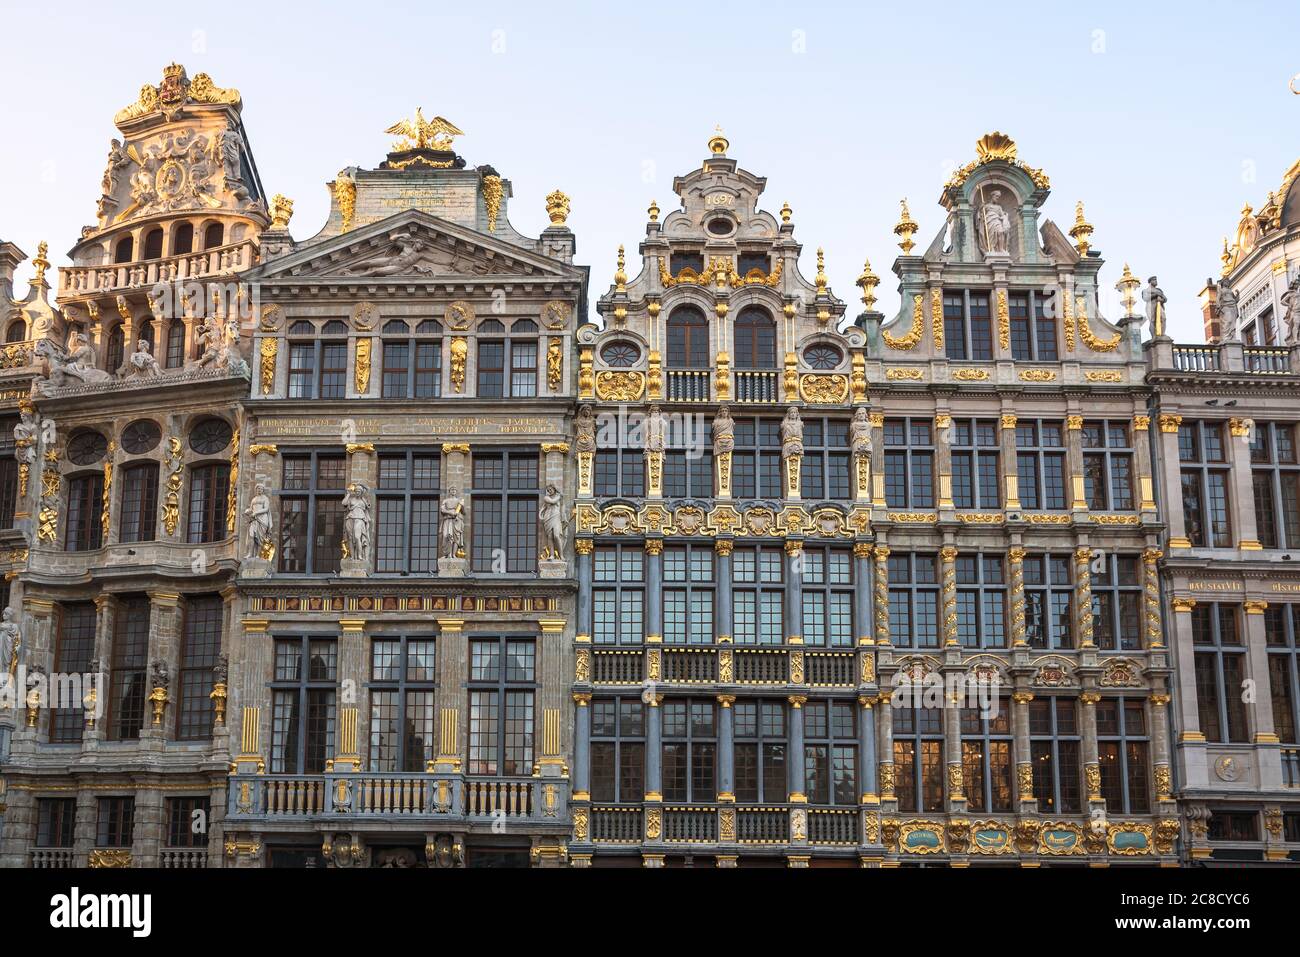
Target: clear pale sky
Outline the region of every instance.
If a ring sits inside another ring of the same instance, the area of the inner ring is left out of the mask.
[[[471,165],[490,163],[514,184],[510,221],[531,236],[547,226],[543,196],[557,186],[571,195],[579,261],[591,265],[593,300],[611,281],[617,244],[636,248],[650,198],[673,209],[672,177],[698,167],[715,124],[721,124],[742,167],[768,178],[765,208],[791,202],[806,275],[813,275],[816,246],[825,246],[832,289],[858,312],[855,280],[867,255],[883,278],[880,307],[893,316],[899,302],[892,274],[899,197],[908,196],[923,249],[944,223],[936,201],[950,169],[972,159],[978,136],[998,128],[1018,141],[1020,159],[1049,173],[1054,190],[1044,213],[1068,231],[1076,199],[1084,199],[1109,289],[1128,260],[1139,277],[1157,274],[1169,300],[1172,335],[1183,341],[1201,340],[1198,290],[1218,269],[1222,236],[1234,230],[1243,202],[1259,207],[1300,152],[1300,100],[1286,84],[1300,69],[1300,3],[1092,3],[1064,9],[1047,3],[651,3],[283,3],[139,4],[2,0],[0,11],[6,42],[0,62],[0,235],[34,256],[38,239],[48,239],[56,266],[93,216],[114,116],[173,59],[243,93],[245,123],[265,188],[296,200],[292,231],[301,240],[319,230],[328,208],[325,184],[344,165],[377,166],[392,139],[382,131],[420,106],[465,130],[456,147]],[[21,296],[30,263],[15,278]]]

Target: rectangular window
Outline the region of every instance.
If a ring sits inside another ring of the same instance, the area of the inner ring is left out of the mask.
[[[1011,752],[1012,744],[1010,714],[1007,700],[998,700],[986,715],[979,708],[963,708],[960,712],[961,739],[963,774],[969,810],[981,812],[1010,812],[1013,807],[1014,788]]]
[[[782,549],[774,547],[735,548],[732,561],[733,607],[732,637],[735,644],[781,644],[784,639],[784,554]]]
[[[664,547],[662,560],[663,564],[662,614],[664,631],[663,640],[670,644],[711,644],[714,639],[714,619],[715,567],[713,547],[707,543]]]
[[[1248,738],[1245,698],[1247,692],[1245,641],[1238,624],[1239,606],[1227,604],[1200,603],[1192,611],[1195,681],[1201,731],[1211,743],[1247,742]]]
[[[1300,712],[1296,711],[1300,703],[1300,646],[1297,614],[1300,610],[1300,604],[1270,605],[1265,612],[1265,628],[1271,702],[1275,731],[1283,744],[1294,745],[1300,742],[1296,732],[1300,727]]]
[[[1109,553],[1100,559],[1100,569],[1093,572],[1091,582],[1094,641],[1101,650],[1140,650],[1143,644],[1142,609],[1143,603],[1142,568],[1139,556]]]
[[[934,648],[940,647],[939,620],[939,581],[937,556],[930,554],[916,554],[898,553],[888,557],[889,621],[891,643],[901,647]]]
[[[849,647],[855,643],[853,606],[854,586],[852,553],[849,549],[809,547],[803,551],[802,570],[802,637],[805,644],[821,647]]]
[[[717,742],[716,701],[695,699],[665,701],[662,706],[662,784],[664,801],[688,803],[710,803],[716,800],[716,770]]]
[[[1042,813],[1078,813],[1083,809],[1080,781],[1080,755],[1081,741],[1075,699],[1059,697],[1036,697],[1029,705],[1029,728],[1034,796]]]
[[[953,502],[956,508],[999,509],[1000,505],[999,433],[997,420],[957,419],[952,422],[950,435],[952,470]]]
[[[637,803],[643,799],[645,792],[645,704],[637,697],[615,697],[611,698],[594,698],[591,703],[591,799],[596,802],[615,803]]]
[[[200,848],[208,846],[208,832],[211,821],[208,797],[204,796],[166,798],[167,832],[166,848]]]
[[[423,772],[436,753],[434,692],[436,679],[434,638],[417,637],[413,638],[375,638],[371,650],[370,696],[371,704],[369,770],[389,772]]]
[[[1256,423],[1251,434],[1252,485],[1259,541],[1266,548],[1300,548],[1300,464],[1297,459],[1294,425],[1286,423]]]
[[[787,796],[787,707],[784,701],[751,700],[736,702],[734,706],[734,729],[735,793],[737,802],[753,804],[786,802]]]
[[[191,467],[188,509],[188,532],[187,541],[191,543],[209,543],[221,541],[231,536],[227,529],[227,514],[230,467],[228,463],[212,463]]]
[[[326,761],[335,751],[336,698],[338,677],[337,666],[337,641],[331,637],[275,638],[274,645],[275,656],[272,685],[272,734],[271,773],[304,774],[323,774]]]
[[[1027,555],[1022,563],[1025,588],[1026,641],[1032,648],[1049,649],[1073,648],[1073,602],[1072,559],[1070,555]]]
[[[535,643],[532,639],[493,638],[470,640],[469,715],[469,774],[514,776],[531,775],[534,753],[534,703],[536,683]]]
[[[1010,292],[1009,299],[1010,341],[1013,359],[1020,361],[1057,361],[1059,357],[1056,316],[1058,312],[1057,296],[1030,290],[1022,292]]]
[[[934,508],[934,489],[933,466],[935,454],[932,424],[928,419],[886,419],[884,426],[886,502],[890,508]]]
[[[1089,510],[1127,510],[1134,508],[1132,486],[1132,451],[1128,423],[1102,420],[1084,422],[1082,430],[1085,499]]]
[[[37,831],[36,846],[48,848],[71,848],[74,842],[76,811],[76,798],[38,798],[36,802],[37,808]]]
[[[129,848],[133,841],[134,809],[134,797],[99,797],[97,801],[97,817],[96,848]]]
[[[898,810],[917,813],[942,811],[944,803],[944,770],[943,749],[944,745],[942,711],[936,708],[917,708],[906,705],[895,708],[893,734]]]
[[[641,545],[604,545],[595,549],[593,560],[592,588],[593,641],[598,644],[619,644],[638,645],[644,641],[645,615],[645,556]]]
[[[86,473],[69,478],[65,547],[69,551],[85,551],[99,549],[102,544],[102,521],[103,477],[102,473]]]
[[[1022,506],[1027,509],[1062,510],[1067,508],[1065,472],[1066,455],[1062,422],[1022,421],[1016,427],[1018,493]]]
[[[947,358],[961,360],[991,360],[993,356],[993,342],[989,293],[985,291],[957,290],[945,290],[943,301],[945,340],[945,351]]]
[[[221,651],[224,604],[220,595],[201,595],[186,598],[179,679],[180,700],[177,731],[177,740],[203,740],[211,737],[213,725],[212,701],[209,696],[215,679],[213,669],[217,666]]]
[[[435,574],[437,570],[441,455],[437,452],[385,452],[380,454],[376,501],[375,566],[377,572],[404,574]]]
[[[159,465],[153,461],[125,466],[121,471],[122,496],[119,523],[119,540],[124,543],[153,541],[156,536],[158,509],[157,498]]]
[[[282,458],[282,478],[280,491],[280,571],[288,573],[336,574],[340,567],[342,543],[343,499],[346,483],[346,459],[340,454],[321,452],[285,454]]]
[[[145,596],[132,596],[119,601],[116,609],[109,681],[109,737],[115,740],[135,740],[139,738],[144,719],[145,703],[147,696],[147,667],[150,614],[150,600]]]
[[[1115,813],[1143,814],[1150,812],[1149,759],[1145,712],[1143,701],[1135,699],[1112,698],[1103,700],[1095,706],[1101,779],[1101,794],[1106,801],[1108,810]]]
[[[1194,547],[1227,548],[1233,545],[1228,500],[1229,471],[1221,424],[1209,422],[1184,422],[1179,428],[1179,447],[1181,466],[1181,486],[1186,536]]]
[[[54,671],[62,675],[87,675],[94,655],[96,624],[96,608],[92,602],[63,604],[59,618],[59,633],[55,656]],[[51,717],[50,740],[54,743],[74,743],[82,740],[85,723],[85,711],[80,699],[88,688],[83,687],[76,700],[54,700],[50,703],[55,709]],[[62,697],[56,685],[51,684],[50,698]]]
[[[857,780],[858,755],[856,725],[857,710],[853,703],[836,701],[811,701],[804,706],[805,772],[805,793],[809,803],[815,805],[856,806],[859,799]]]
[[[804,418],[804,452],[802,461],[801,494],[803,498],[811,500],[831,499],[843,501],[851,497],[851,462],[848,420],[817,417]]]
[[[735,422],[732,479],[733,495],[738,499],[780,499],[784,497],[782,478],[780,419],[766,418],[736,417]]]

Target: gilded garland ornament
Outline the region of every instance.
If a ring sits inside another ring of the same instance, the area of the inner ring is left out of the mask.
[[[942,290],[934,287],[931,291],[931,317],[933,342],[936,350],[941,350],[944,345],[944,324],[943,313]]]
[[[907,351],[913,349],[920,341],[923,334],[923,298],[922,294],[915,294],[911,327],[907,333],[901,336],[895,336],[886,330],[882,330],[882,336],[886,346],[896,350]]]
[[[1004,351],[1010,349],[1010,327],[1008,297],[1007,290],[1000,288],[997,292],[997,310],[999,345]]]
[[[354,378],[355,391],[363,395],[369,391],[371,368],[371,357],[372,341],[368,336],[356,339],[356,348]]]
[[[504,192],[501,177],[492,173],[483,177],[482,185],[487,217],[487,224],[489,232],[495,232]]]
[[[1080,297],[1079,308],[1076,319],[1080,337],[1085,345],[1091,350],[1098,353],[1108,353],[1117,350],[1122,334],[1118,332],[1108,339],[1101,339],[1092,330],[1086,308],[1086,299]]]
[[[356,197],[356,182],[346,169],[337,175],[333,189],[334,200],[340,212],[341,226],[341,232],[348,232],[354,225]]]
[[[266,336],[261,339],[260,354],[260,376],[262,395],[269,395],[274,387],[278,349],[278,339],[272,336]]]

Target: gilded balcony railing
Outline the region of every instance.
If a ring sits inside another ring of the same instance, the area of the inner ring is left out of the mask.
[[[855,683],[855,655],[851,652],[830,652],[808,651],[805,656],[805,663],[807,682],[812,687],[852,687]]]
[[[714,807],[666,806],[663,813],[663,836],[666,843],[715,843],[717,839],[717,811]]]
[[[856,810],[820,808],[810,808],[808,814],[808,834],[809,842],[815,845],[855,845],[859,842],[858,833],[859,814]]]
[[[786,808],[746,806],[740,805],[737,809],[736,831],[738,844],[781,844],[789,841],[789,813]]]
[[[788,679],[788,656],[786,651],[777,649],[737,649],[734,653],[734,670],[736,684],[785,684]]]
[[[595,806],[591,809],[591,838],[594,843],[639,843],[642,839],[643,812],[639,805],[629,807]]]
[[[663,681],[673,683],[710,683],[718,681],[717,653],[712,648],[680,649],[666,648],[664,652],[663,665]]]
[[[644,656],[640,650],[632,651],[595,649],[592,658],[592,681],[596,684],[639,684],[642,680]]]

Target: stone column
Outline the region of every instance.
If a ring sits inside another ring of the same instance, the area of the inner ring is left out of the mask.
[[[1085,495],[1082,440],[1083,415],[1071,414],[1066,416],[1066,427],[1067,463],[1069,470],[1071,485],[1071,509],[1075,511],[1087,511],[1087,503]]]
[[[1157,509],[1154,494],[1154,480],[1155,470],[1149,438],[1150,416],[1145,414],[1134,414],[1132,421],[1132,441],[1135,457],[1134,462],[1135,472],[1139,480],[1139,509],[1145,513],[1155,513]],[[1155,514],[1150,514],[1149,520],[1153,523],[1157,520]]]
[[[1101,699],[1101,695],[1094,690],[1085,690],[1079,697],[1082,712],[1081,719],[1082,744],[1086,797],[1090,810],[1104,809],[1105,805],[1100,790],[1100,771],[1096,719],[1096,705]]]
[[[588,537],[575,540],[578,591],[576,601],[575,641],[590,641],[594,630],[592,616],[592,585],[594,541]]]
[[[543,489],[554,486],[560,493],[563,498],[564,515],[572,512],[572,496],[567,494],[565,488],[565,476],[570,446],[564,442],[554,442],[541,444],[541,450],[544,456],[545,474],[543,481]],[[540,579],[562,579],[568,577],[568,564],[567,557],[562,551],[558,554],[542,554],[539,541],[538,569]],[[562,543],[567,544],[567,536],[561,535]]]
[[[785,623],[786,643],[792,645],[803,645],[802,626],[802,556],[803,541],[791,539],[785,542]]]
[[[374,559],[377,504],[374,499],[378,468],[374,444],[370,442],[355,442],[346,444],[345,449],[348,461],[349,489],[354,485],[363,487],[370,501],[371,515],[371,555],[348,555],[342,558],[340,564],[340,576],[352,578],[367,577],[373,565]],[[347,549],[346,535],[342,546]]]
[[[646,644],[660,644],[663,639],[662,610],[662,560],[663,538],[647,538],[643,544],[646,555]]]
[[[884,689],[879,696],[878,722],[879,788],[881,801],[895,801],[895,766],[893,756],[892,727],[892,690]]]
[[[790,712],[789,759],[787,767],[788,773],[788,802],[792,804],[807,804],[807,797],[804,791],[805,781],[804,721],[803,706],[808,699],[804,695],[791,695],[788,699],[791,706]]]
[[[92,661],[96,673],[95,678],[94,721],[88,721],[83,731],[82,750],[96,750],[99,742],[110,737],[110,730],[107,726],[111,694],[109,676],[112,665],[113,644],[115,636],[117,617],[120,612],[118,599],[114,595],[102,592],[93,599],[96,607],[96,628]],[[149,726],[150,720],[147,705],[142,735]],[[146,659],[146,672],[149,667],[149,659]]]
[[[945,646],[954,648],[959,646],[956,606],[957,602],[956,573],[955,563],[958,553],[956,546],[948,544],[941,548],[939,554],[941,561],[941,593],[942,611],[941,632]]]
[[[1247,719],[1259,766],[1261,788],[1270,790],[1284,788],[1282,773],[1279,737],[1276,731],[1270,695],[1257,692],[1247,704]],[[1248,678],[1254,681],[1256,689],[1268,689],[1270,685],[1265,614],[1269,602],[1258,600],[1248,600],[1243,603]]]
[[[1008,550],[1009,590],[1008,598],[1011,611],[1010,634],[1012,647],[1022,648],[1027,646],[1026,635],[1026,602],[1024,588],[1024,570],[1023,563],[1027,551],[1017,543]]]
[[[889,602],[888,591],[888,558],[891,550],[887,545],[879,544],[874,547],[875,562],[873,587],[876,642],[878,646],[890,646]]]
[[[1153,692],[1150,696],[1152,759],[1157,802],[1173,802],[1169,744],[1168,706],[1171,697],[1162,690]]]
[[[716,592],[715,627],[717,634],[715,640],[718,644],[730,643],[733,639],[732,630],[733,615],[732,592],[732,558],[734,542],[728,538],[720,538],[715,541],[716,564],[716,580],[719,586]]]
[[[943,717],[945,758],[946,762],[948,805],[950,810],[955,813],[964,813],[967,805],[962,757],[960,697],[945,690]]]
[[[1029,705],[1035,696],[1029,690],[1018,690],[1012,693],[1012,728],[1016,758],[1016,770],[1018,805],[1020,814],[1031,814],[1038,811],[1033,789],[1033,771],[1029,721]]]
[[[360,740],[368,740],[368,711],[364,715],[358,701],[339,701],[336,746],[333,759],[333,769],[340,771],[360,771],[363,767],[359,744]],[[340,685],[350,681],[358,689],[364,688],[369,676],[367,657],[366,621],[362,619],[339,619],[340,632],[337,653],[337,674]]]
[[[111,439],[108,443],[105,457],[102,467],[104,480],[100,516],[103,546],[118,544],[117,518],[118,512],[113,486],[116,475],[117,444]]]
[[[645,802],[662,802],[662,773],[661,769],[662,747],[662,716],[661,707],[663,696],[653,692],[648,692],[642,695],[646,706],[646,753],[645,782],[646,792],[644,798]]]
[[[1184,777],[1183,786],[1189,788],[1206,787],[1210,784],[1206,753],[1206,739],[1200,725],[1194,665],[1195,653],[1192,630],[1192,612],[1198,602],[1189,598],[1173,598],[1171,602],[1174,656],[1176,664],[1174,678],[1177,683],[1177,702],[1178,712],[1176,726],[1181,729],[1176,743],[1181,752],[1180,766]]]
[[[1018,510],[1022,507],[1019,499],[1016,436],[1017,416],[1013,413],[1002,413],[1000,421],[999,443],[1003,466],[1005,487],[1004,508],[1008,511]],[[1005,302],[1005,291],[999,290],[999,309]]]
[[[465,544],[457,555],[442,555],[441,533],[439,544],[438,573],[440,577],[465,577],[469,566],[470,538],[472,531],[473,514],[469,507],[469,488],[471,481],[469,470],[470,446],[464,443],[443,443],[442,448],[443,455],[441,481],[443,488],[456,493],[465,504],[465,511],[469,513],[469,520],[465,524]]]
[[[876,639],[872,626],[872,596],[871,559],[873,547],[869,541],[859,541],[854,543],[854,616],[857,635],[857,643],[861,646],[870,646],[875,644]]]
[[[161,749],[162,742],[174,738],[177,710],[180,706],[179,670],[182,638],[181,633],[182,610],[179,595],[171,592],[150,592],[151,620],[148,665],[152,677],[153,663],[160,660],[168,671],[169,680],[161,716],[158,715],[156,699],[153,715],[147,714],[141,736],[142,744],[147,742],[155,749]],[[158,694],[150,680],[151,694]]]
[[[861,793],[861,804],[866,805],[878,805],[880,797],[878,786],[877,749],[877,735],[874,706],[879,699],[871,695],[860,695],[858,701],[861,707],[859,729],[860,766],[862,770]]]
[[[1253,423],[1242,417],[1233,417],[1228,422],[1230,441],[1227,457],[1231,467],[1230,480],[1232,488],[1229,498],[1229,507],[1231,511],[1231,527],[1235,533],[1239,549],[1246,551],[1258,551],[1262,549],[1259,537],[1253,485],[1252,465],[1250,449],[1250,434]]]
[[[163,792],[158,787],[142,788],[135,791],[132,855],[133,867],[153,868],[159,866],[159,855],[167,825]]]
[[[872,507],[883,509],[887,507],[884,476],[884,463],[883,430],[885,418],[883,412],[872,412],[869,417],[873,433],[872,441],[873,445],[873,459],[870,470],[872,486]]]
[[[723,694],[717,696],[719,708],[718,749],[718,787],[717,800],[721,803],[735,803],[734,746],[734,695]]]
[[[1156,439],[1159,443],[1156,454],[1156,462],[1163,472],[1163,492],[1167,503],[1163,516],[1168,528],[1168,541],[1170,549],[1190,547],[1181,500],[1181,476],[1178,443],[1178,433],[1183,416],[1175,414],[1160,414],[1158,418],[1159,434]]]
[[[951,442],[943,440],[942,436],[946,433],[950,434],[952,426],[951,416],[947,410],[936,412],[934,419],[935,462],[938,485],[937,505],[940,510],[950,510],[954,509]]]
[[[1093,618],[1091,597],[1091,577],[1090,566],[1093,550],[1085,544],[1075,550],[1076,580],[1076,594],[1077,648],[1096,648],[1093,638]]]
[[[1146,548],[1143,553],[1144,615],[1145,619],[1146,647],[1153,650],[1165,648],[1161,611],[1158,561],[1164,553],[1158,548]]]
[[[573,790],[572,801],[590,801],[590,754],[591,720],[590,709],[591,695],[586,693],[574,693],[572,697],[575,705],[574,749],[573,762]]]

